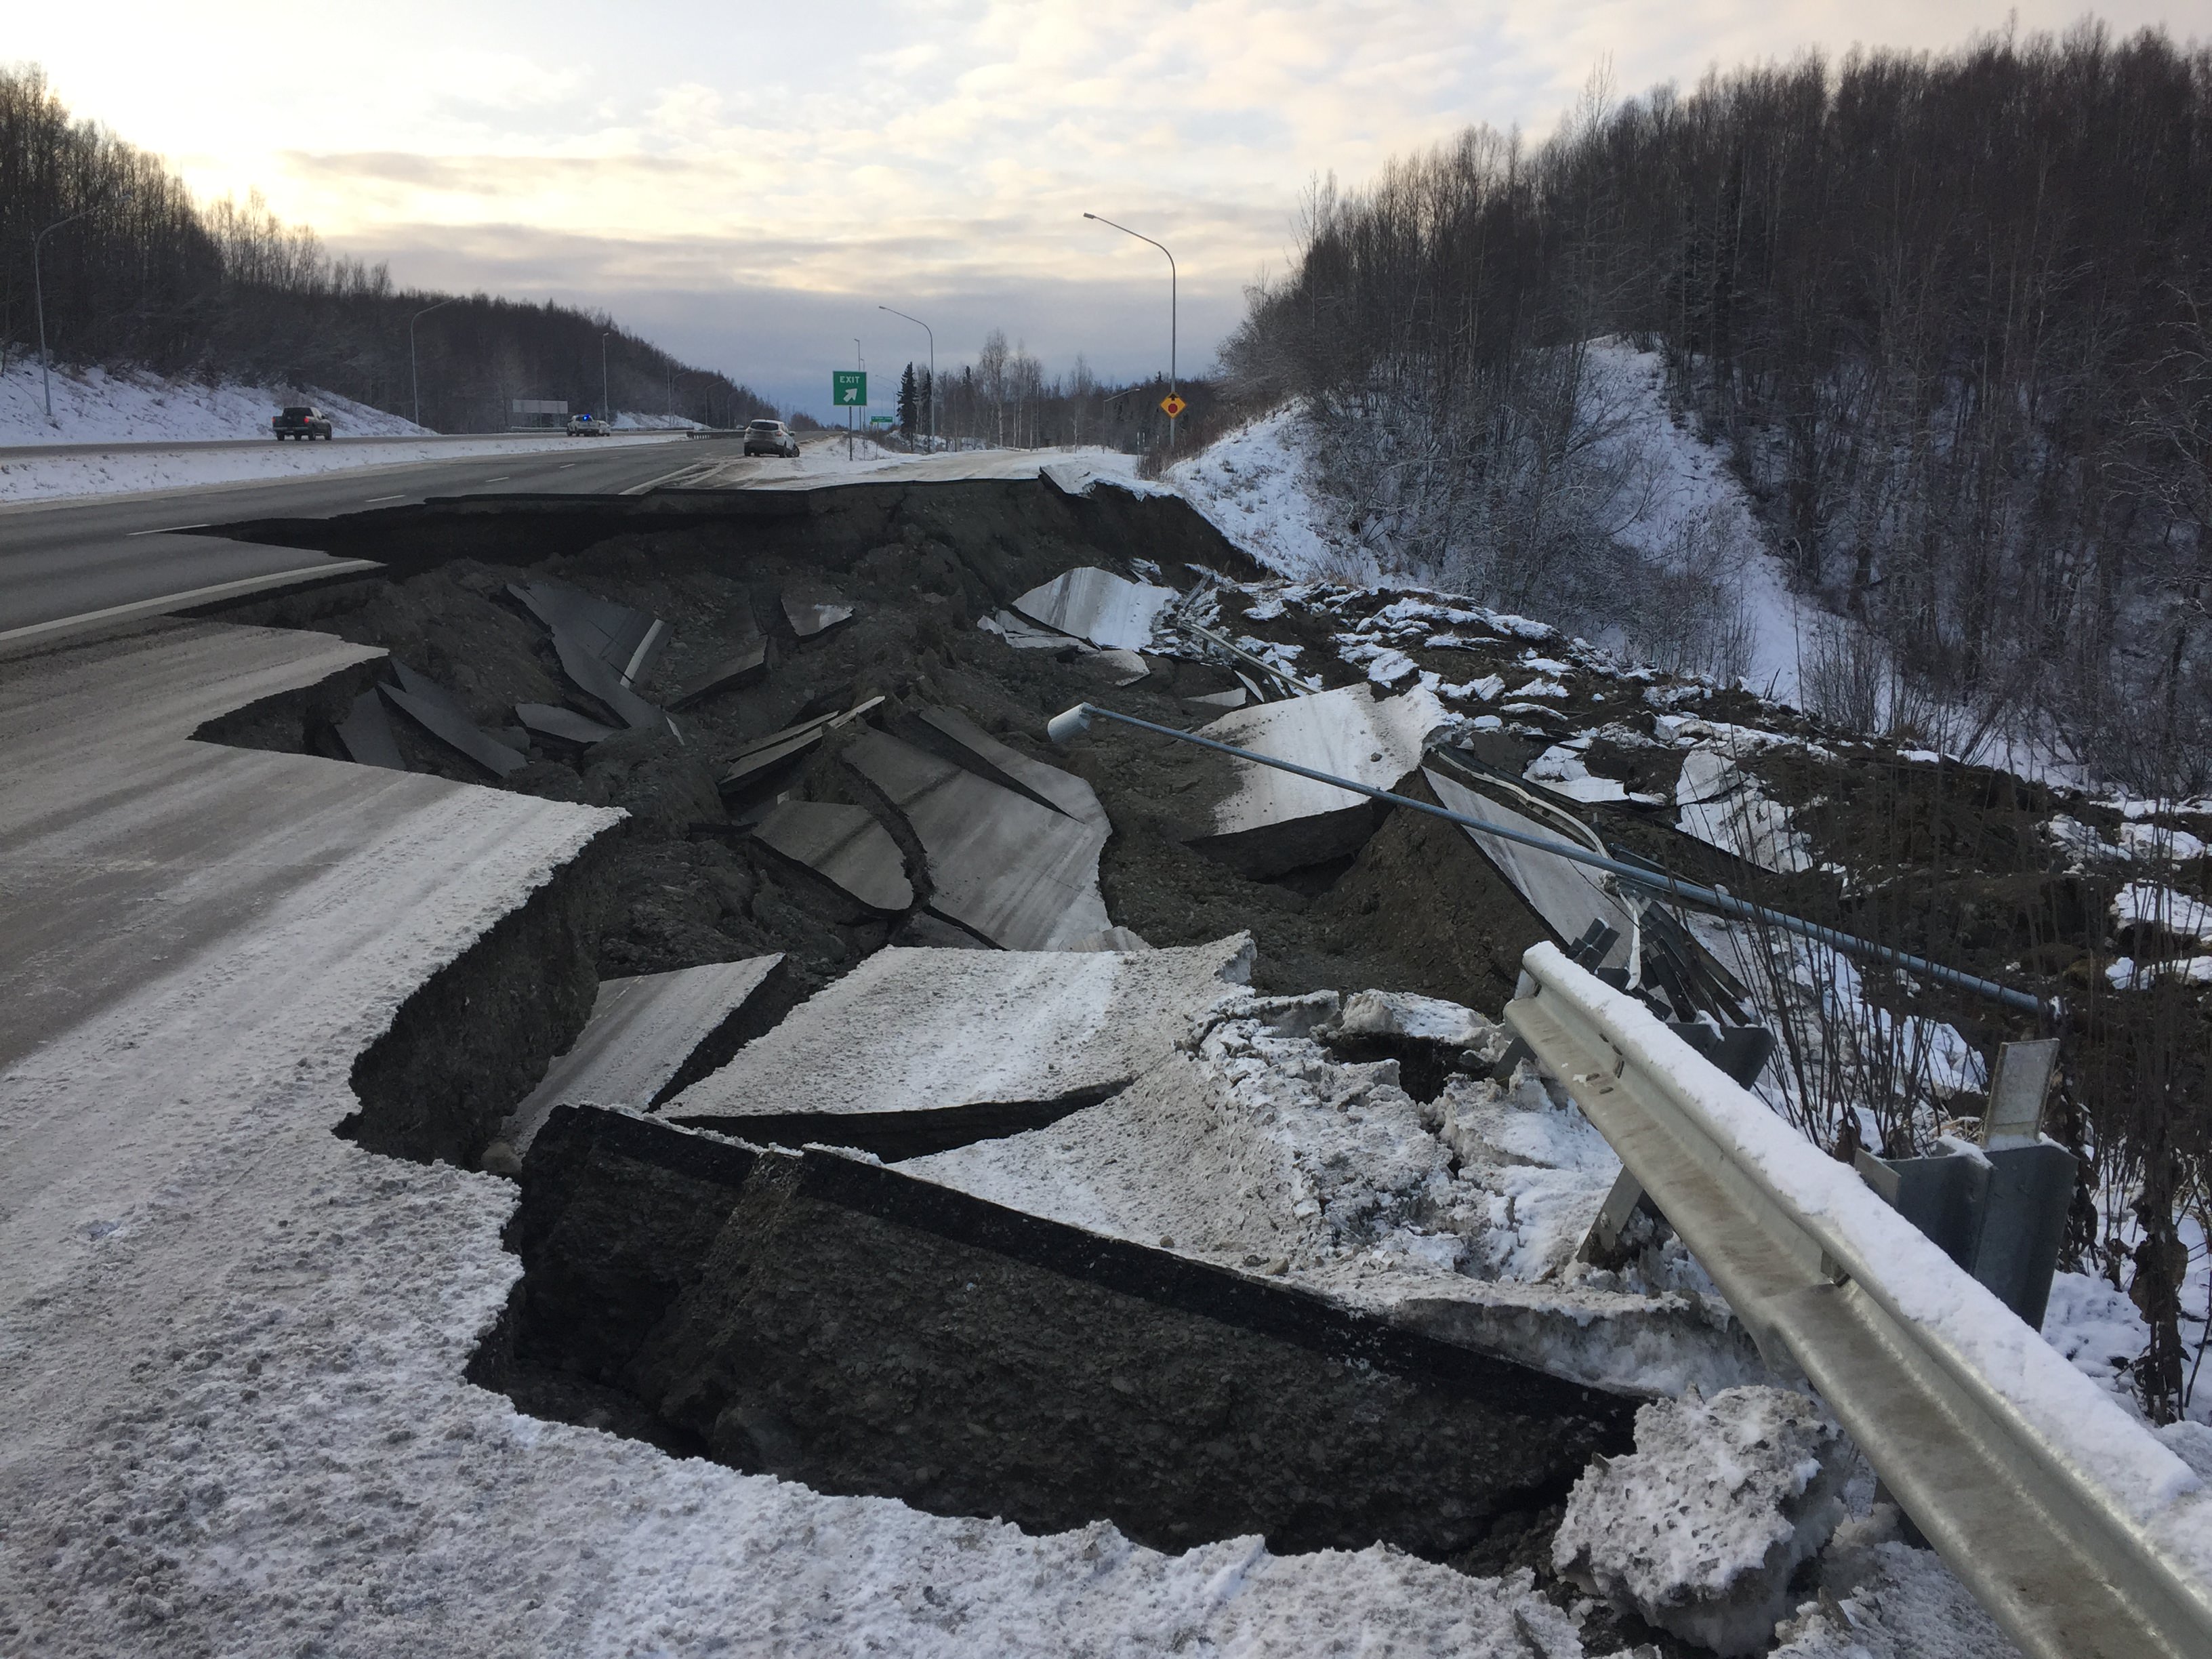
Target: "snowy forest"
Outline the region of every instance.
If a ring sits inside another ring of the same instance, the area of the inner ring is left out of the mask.
[[[2030,732],[2145,792],[2202,790],[2212,777],[2212,52],[2086,24],[2061,38],[1986,37],[1942,56],[1872,52],[1712,73],[1694,89],[1614,99],[1602,85],[1540,146],[1480,127],[1351,192],[1316,184],[1289,273],[1252,290],[1248,318],[1223,353],[1231,394],[1251,410],[1294,404],[1330,426],[1313,463],[1383,566],[1513,605],[1541,590],[1555,618],[1665,630],[1703,626],[1729,602],[1722,554],[1692,534],[1656,555],[1624,550],[1623,444],[1590,373],[1593,343],[1618,340],[1663,355],[1668,398],[1680,417],[1729,457],[1795,592],[1830,622],[1810,630],[1800,682],[1820,712],[1971,754],[1992,733]]]
[[[46,346],[57,362],[141,365],[165,374],[318,386],[382,409],[414,414],[408,321],[430,306],[441,308],[416,324],[422,423],[441,431],[504,429],[513,399],[561,399],[577,410],[599,409],[604,385],[616,407],[726,425],[776,412],[768,401],[718,373],[690,368],[605,317],[564,306],[395,289],[385,268],[330,255],[311,228],[285,226],[257,199],[199,206],[159,157],[126,143],[92,120],[73,119],[35,68],[0,66],[0,365],[38,347],[33,245],[44,290]]]
[[[937,440],[944,446],[1030,448],[1066,445],[1097,445],[1147,456],[1152,473],[1165,458],[1169,422],[1158,406],[1171,389],[1164,375],[1121,386],[1099,381],[1079,354],[1068,376],[1048,376],[1041,360],[995,329],[988,333],[974,363],[936,377],[934,416]],[[896,429],[908,442],[920,441],[931,430],[932,374],[927,363],[908,362],[900,374],[896,407]],[[1176,432],[1186,450],[1194,447],[1217,406],[1216,389],[1208,380],[1183,380],[1176,387],[1188,405]]]

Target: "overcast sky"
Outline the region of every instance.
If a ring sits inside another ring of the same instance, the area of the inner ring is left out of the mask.
[[[386,262],[402,285],[483,289],[604,307],[668,348],[784,401],[827,413],[829,368],[853,362],[854,336],[875,369],[922,356],[922,332],[876,309],[889,303],[934,325],[939,368],[967,360],[994,325],[1064,373],[1081,353],[1102,376],[1127,378],[1168,366],[1167,266],[1157,251],[1080,217],[1089,209],[1159,238],[1181,263],[1181,368],[1201,372],[1241,313],[1243,289],[1263,269],[1281,270],[1301,190],[1321,173],[1357,185],[1394,154],[1430,145],[1472,122],[1546,132],[1601,68],[1622,94],[1750,60],[1869,45],[1942,48],[2016,14],[2022,31],[2068,27],[2081,8],[2030,0],[1624,0],[1496,3],[1259,3],[1257,0],[998,3],[800,0],[325,5],[127,3],[23,9],[9,20],[0,52],[43,64],[65,102],[167,158],[204,199],[258,188],[283,216],[313,224],[335,248]],[[2121,32],[2162,21],[2184,38],[2212,32],[2212,0],[2112,0],[2098,13]]]

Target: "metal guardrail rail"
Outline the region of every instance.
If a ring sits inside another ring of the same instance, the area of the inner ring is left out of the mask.
[[[2025,1326],[1990,1324],[2003,1306],[1863,1187],[1849,1167],[1825,1158],[1626,995],[1614,992],[1545,944],[1526,953],[1524,994],[1507,1006],[1506,1019],[1608,1140],[1708,1273],[1772,1364],[1802,1371],[1946,1562],[2026,1653],[2044,1659],[2203,1659],[2212,1649],[2212,1498],[2179,1459]],[[1990,1339],[2009,1328],[2027,1340]],[[1729,1111],[1738,1097],[1756,1110]]]

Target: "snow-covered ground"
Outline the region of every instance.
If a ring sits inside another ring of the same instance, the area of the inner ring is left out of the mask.
[[[1362,586],[1382,580],[1374,553],[1346,529],[1328,502],[1310,488],[1310,425],[1297,411],[1286,406],[1229,434],[1196,455],[1168,469],[1166,480],[1232,541],[1267,567],[1297,580],[1328,580]]]
[[[1079,492],[1101,477],[1133,491],[1149,492],[1163,488],[1136,478],[1137,456],[1095,446],[1020,449],[1003,448],[965,449],[932,454],[915,454],[885,447],[866,435],[831,432],[805,434],[798,458],[746,457],[720,445],[686,476],[669,481],[673,486],[692,488],[810,489],[833,483],[892,477],[914,482],[1032,478],[1048,471],[1061,488]]]
[[[0,447],[94,442],[186,441],[267,437],[272,416],[287,404],[309,404],[331,414],[336,431],[345,436],[402,436],[427,434],[410,420],[315,388],[200,382],[161,377],[142,371],[117,371],[54,365],[52,376],[53,419],[46,419],[39,362],[33,357],[12,356],[0,381]]]
[[[1616,338],[1592,342],[1588,348],[1585,400],[1618,427],[1600,446],[1620,452],[1631,480],[1613,535],[1655,559],[1695,562],[1713,574],[1726,574],[1741,600],[1751,631],[1750,664],[1742,677],[1752,688],[1788,703],[1797,701],[1801,603],[1790,592],[1779,561],[1767,550],[1747,493],[1720,447],[1706,442],[1668,405],[1661,357]]]
[[[1797,696],[1802,606],[1790,592],[1779,562],[1765,548],[1748,499],[1721,448],[1706,442],[1668,406],[1660,358],[1614,338],[1590,343],[1583,393],[1588,422],[1605,434],[1596,445],[1623,477],[1608,516],[1614,539],[1678,570],[1727,577],[1741,605],[1749,645],[1742,678],[1753,689],[1789,702]],[[1350,529],[1340,507],[1316,488],[1313,447],[1321,439],[1309,416],[1286,406],[1232,432],[1168,471],[1167,480],[1231,539],[1266,565],[1295,579],[1372,585],[1386,576],[1425,581],[1431,574],[1417,569],[1382,571],[1374,549]]]

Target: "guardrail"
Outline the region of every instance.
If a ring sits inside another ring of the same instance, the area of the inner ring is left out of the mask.
[[[1525,954],[1523,993],[1507,1006],[1505,1018],[1598,1127],[1719,1288],[1773,1366],[1808,1380],[1926,1537],[2021,1649],[2039,1659],[2203,1659],[2212,1653],[2212,1494],[2186,1465],[1839,1163],[1826,1157],[1672,1033],[1638,1001],[1603,984],[1547,943]]]

